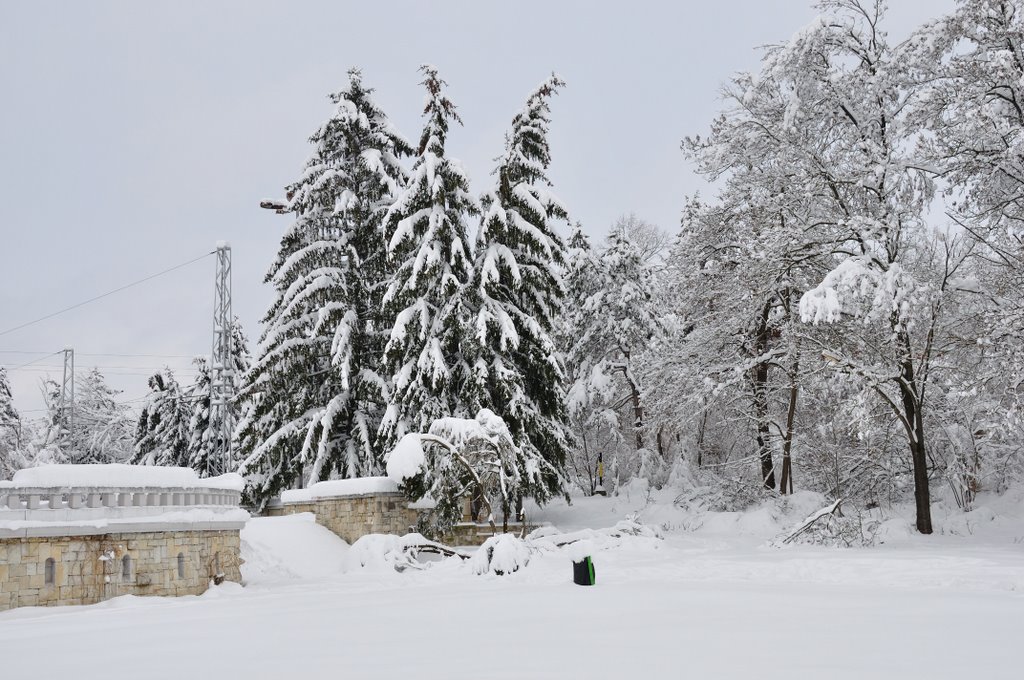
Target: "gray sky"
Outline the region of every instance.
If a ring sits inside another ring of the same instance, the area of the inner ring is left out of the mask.
[[[804,0],[724,0],[696,2],[195,2],[54,2],[0,1],[0,331],[196,257],[224,239],[233,245],[235,309],[254,345],[270,294],[261,281],[289,218],[258,209],[260,198],[279,196],[310,154],[306,138],[331,112],[326,95],[344,85],[347,68],[359,65],[383,108],[409,139],[418,139],[423,96],[416,67],[424,61],[438,66],[466,125],[450,135],[449,154],[464,161],[475,191],[484,190],[507,125],[529,91],[554,69],[569,84],[553,104],[552,142],[554,190],[593,235],[602,234],[619,214],[630,212],[674,232],[685,195],[704,188],[678,150],[683,135],[704,133],[719,107],[718,88],[733,72],[757,68],[757,46],[786,39],[817,14]],[[163,364],[187,368],[189,360],[172,356],[209,353],[214,262],[212,258],[26,329],[0,336],[0,365],[15,367],[41,356],[10,351],[50,352],[74,346],[80,370],[98,364],[127,401],[146,395],[146,374]],[[59,377],[59,356],[11,373],[17,406],[30,417],[43,405],[37,384],[46,371]],[[953,0],[892,0],[889,28],[900,38],[921,21],[951,8]],[[168,357],[89,356],[85,354],[150,354]]]

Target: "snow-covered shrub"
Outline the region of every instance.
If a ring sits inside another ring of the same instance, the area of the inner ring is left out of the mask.
[[[802,535],[796,542],[837,547],[867,547],[875,545],[881,521],[858,509],[840,516],[830,516],[827,521],[817,524]]]
[[[420,553],[430,553],[465,558],[465,556],[443,545],[430,540],[417,532],[400,536],[385,534],[370,534],[360,538],[352,544],[347,555],[346,569],[367,568],[381,570],[402,572],[408,569],[424,569],[429,563],[419,560]]]
[[[544,475],[554,473],[554,468],[537,454],[536,449],[520,446],[513,438],[504,420],[488,409],[481,409],[474,419],[440,418],[434,421],[427,434],[406,434],[386,457],[388,475],[397,482],[413,500],[429,497],[436,502],[424,528],[432,535],[442,535],[462,518],[462,508],[466,498],[471,497],[482,507],[483,519],[494,525],[498,511],[506,519],[514,515],[516,502],[538,488]]]
[[[637,537],[662,539],[663,537],[660,531],[657,529],[641,523],[635,517],[631,517],[619,522],[612,527],[611,533]]]
[[[493,573],[499,575],[509,574],[527,566],[534,551],[530,543],[511,534],[498,534],[488,538],[469,561],[470,567],[475,574]]]
[[[749,469],[745,474],[721,474],[701,469],[688,482],[689,486],[683,489],[673,502],[676,506],[691,513],[704,512],[741,512],[775,495],[752,478],[753,474]]]
[[[867,547],[875,545],[882,524],[881,520],[854,508],[841,507],[841,501],[837,501],[829,506],[817,511],[808,517],[799,525],[789,530],[772,544],[779,546],[793,543],[840,547]]]

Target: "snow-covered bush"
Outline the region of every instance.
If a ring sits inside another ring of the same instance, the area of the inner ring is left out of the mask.
[[[492,573],[498,575],[510,574],[517,571],[521,568],[527,566],[534,551],[530,546],[529,542],[510,534],[498,534],[488,538],[468,562],[474,574],[481,574]]]
[[[466,556],[448,547],[430,540],[417,533],[400,536],[389,534],[371,534],[361,537],[352,544],[346,556],[346,569],[368,568],[378,570],[403,572],[408,569],[422,569],[429,564],[418,559],[421,553],[426,553],[465,559]]]

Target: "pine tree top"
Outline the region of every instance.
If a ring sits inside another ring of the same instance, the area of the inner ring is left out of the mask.
[[[417,153],[421,156],[428,152],[437,156],[443,156],[449,127],[449,121],[455,121],[461,125],[462,121],[457,112],[455,104],[444,94],[444,89],[447,84],[439,75],[437,68],[429,64],[422,64],[419,69],[424,75],[424,79],[421,83],[427,91],[423,113],[427,120],[421,135],[419,146]]]
[[[566,83],[554,73],[531,92],[523,109],[514,116],[505,155],[501,162],[499,174],[504,173],[508,175],[499,178],[502,184],[515,181],[540,182],[551,185],[544,172],[551,162],[550,149],[547,137],[550,120],[550,106],[549,101]]]

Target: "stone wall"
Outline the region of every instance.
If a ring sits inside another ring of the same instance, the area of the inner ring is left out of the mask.
[[[316,514],[316,502],[310,501],[308,502],[279,504],[275,505],[268,505],[265,509],[263,515],[271,517],[309,512]]]
[[[449,533],[439,538],[439,542],[452,546],[480,546],[489,538],[496,533],[503,533],[501,522],[497,523],[496,530],[486,523],[461,522],[455,525]],[[507,533],[518,535],[528,533],[537,527],[529,525],[524,528],[522,524],[516,523],[509,523]]]
[[[173,596],[202,594],[213,579],[240,582],[240,531],[235,530],[198,530],[108,533],[96,535],[0,538],[0,611],[20,606],[90,604],[124,594]]]
[[[314,513],[317,523],[324,526],[350,544],[365,535],[377,533],[403,535],[415,530],[422,510],[409,508],[409,501],[401,492],[378,492],[370,494],[318,498],[310,501],[286,502],[268,507],[265,512],[269,517],[307,512]],[[456,546],[479,546],[494,533],[487,523],[474,523],[470,521],[470,506],[467,498],[463,514],[464,521],[454,526],[451,532],[439,538],[440,542]],[[518,523],[509,523],[508,533],[519,534],[523,532],[523,526]],[[497,523],[497,532],[501,533],[502,524]],[[526,533],[536,527],[526,526]]]
[[[286,503],[270,511],[274,514],[292,514],[302,512],[314,512],[317,523],[324,526],[350,544],[365,535],[377,533],[403,535],[415,529],[419,512],[408,507],[409,503],[403,493],[377,493],[318,499],[312,502]]]

